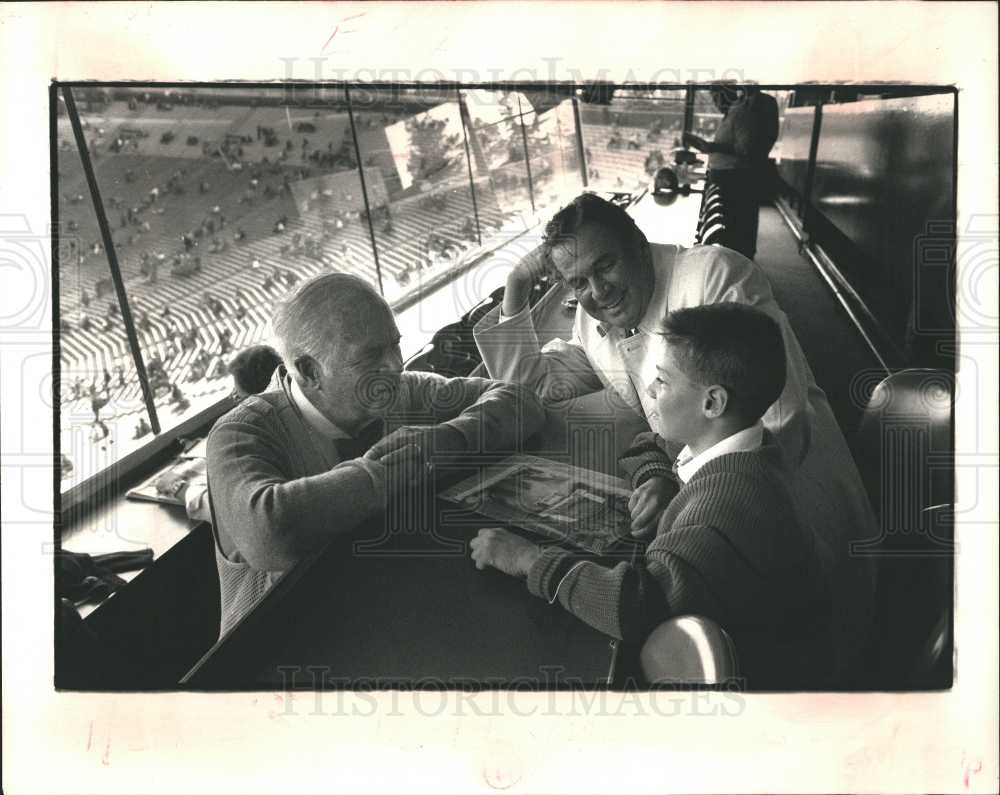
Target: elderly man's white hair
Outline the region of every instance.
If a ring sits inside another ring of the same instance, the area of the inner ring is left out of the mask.
[[[354,275],[336,272],[318,276],[303,283],[276,307],[272,317],[272,325],[276,347],[290,373],[296,373],[295,361],[303,355],[311,356],[325,366],[337,363],[339,354],[344,347],[364,340],[374,324],[379,322],[379,308],[392,314],[387,304],[369,283]]]

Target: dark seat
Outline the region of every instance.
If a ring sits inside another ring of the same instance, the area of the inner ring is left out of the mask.
[[[868,399],[853,446],[853,452],[872,504],[881,520],[883,535],[900,536],[906,529],[915,527],[919,512],[930,506],[953,503],[952,396],[954,392],[954,377],[948,371],[929,369],[909,369],[892,374],[877,385]]]
[[[437,331],[430,342],[404,363],[404,370],[435,372],[447,377],[468,376],[480,365],[482,360],[473,337],[473,328],[480,319],[502,302],[504,289],[500,287],[467,312],[460,320],[445,326]]]
[[[941,505],[924,509],[917,527],[928,537],[924,552],[895,553],[887,552],[880,561],[878,592],[878,631],[879,643],[874,669],[874,684],[882,689],[944,689],[951,686],[952,678],[954,559],[952,541],[953,505]]]
[[[942,370],[917,369],[897,372],[884,380],[871,392],[853,448],[865,485],[880,522],[880,538],[856,545],[854,553],[878,556],[877,643],[871,670],[873,686],[888,689],[931,689],[951,686],[951,665],[954,552],[953,529],[953,454],[952,421],[954,382],[952,374]]]
[[[715,621],[699,616],[678,616],[661,623],[648,636],[639,653],[640,666],[645,680],[653,685],[717,685],[736,680],[739,675],[739,665],[735,647],[729,635]]]

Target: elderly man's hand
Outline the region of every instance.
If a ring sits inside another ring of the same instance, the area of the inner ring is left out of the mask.
[[[391,495],[407,488],[419,480],[425,472],[425,465],[415,445],[406,445],[396,448],[378,460],[377,464],[382,467],[384,475],[386,492]]]
[[[501,528],[482,528],[470,542],[471,556],[478,570],[482,570],[490,566],[512,576],[527,576],[530,569],[541,553],[537,545],[511,532]]]
[[[458,431],[447,424],[429,426],[408,426],[397,429],[380,440],[365,453],[364,457],[373,460],[380,460],[394,451],[412,446],[418,463],[426,470],[430,469],[436,456],[465,452],[467,448],[466,438]]]

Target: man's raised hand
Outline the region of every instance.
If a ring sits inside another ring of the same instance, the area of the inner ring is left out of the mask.
[[[538,246],[523,257],[510,272],[507,279],[502,309],[503,315],[509,317],[518,313],[527,303],[532,288],[548,271],[548,264],[544,244]]]

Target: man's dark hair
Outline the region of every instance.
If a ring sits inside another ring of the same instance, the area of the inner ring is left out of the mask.
[[[719,384],[727,389],[731,406],[747,421],[757,421],[782,394],[786,378],[786,361],[784,343],[779,325],[762,311],[743,304],[733,303],[719,303],[675,310],[667,315],[662,332],[668,344],[674,347],[677,363],[691,380],[704,385]]]
[[[235,355],[228,365],[229,372],[233,375],[236,386],[244,393],[248,395],[261,393],[266,389],[276,369],[281,362],[281,358],[275,349],[268,345],[261,344],[247,347]]]
[[[598,224],[613,234],[623,243],[629,244],[641,233],[632,217],[620,206],[592,193],[584,193],[577,197],[569,204],[558,211],[546,225],[543,234],[546,256],[550,255],[552,247],[559,243],[574,239],[585,225],[594,223]]]

